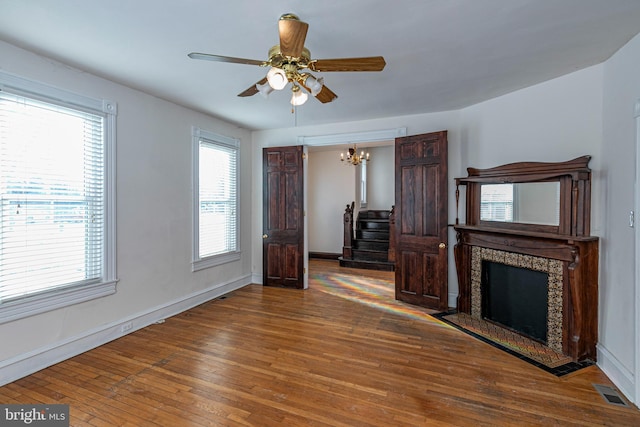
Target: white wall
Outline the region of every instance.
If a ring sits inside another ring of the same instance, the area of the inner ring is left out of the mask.
[[[592,209],[591,234],[598,236],[602,233],[603,198],[602,189],[603,170],[601,165],[602,123],[602,65],[592,67],[518,91],[461,110],[461,163],[460,176],[466,176],[465,167],[489,168],[507,163],[523,161],[541,161],[545,162],[564,161],[590,154],[592,159],[589,165],[592,170]],[[464,210],[460,209],[461,221]]]
[[[611,377],[627,396],[635,396],[635,404],[640,404],[638,380],[640,357],[634,350],[634,338],[638,339],[640,325],[635,324],[634,289],[634,272],[638,258],[634,246],[635,230],[629,227],[629,212],[634,210],[634,183],[636,178],[636,128],[634,116],[634,104],[640,97],[640,36],[636,36],[604,64],[604,91],[603,142],[601,147],[602,171],[602,203],[605,207],[602,220],[603,225],[601,233],[600,332],[599,359],[606,363],[601,365],[607,374]]]
[[[395,150],[393,145],[388,146],[372,147],[366,150],[371,154],[371,161],[367,164],[368,172],[367,180],[368,200],[367,209],[374,210],[390,210],[395,203],[394,199],[395,189],[395,163],[394,165]]]
[[[0,385],[20,373],[25,374],[42,367],[50,360],[61,359],[86,346],[96,345],[120,335],[119,321],[131,320],[135,329],[190,304],[234,286],[240,286],[250,281],[251,265],[251,224],[250,220],[252,171],[249,132],[204,115],[44,58],[4,43],[0,43],[1,66],[4,71],[88,96],[112,100],[118,104],[117,130],[117,256],[119,284],[114,295],[0,325]],[[195,273],[191,272],[192,243],[191,214],[191,125],[241,140],[241,172],[241,246],[243,253],[242,260]]]
[[[308,209],[307,213],[309,241],[309,251],[337,254],[342,253],[344,235],[343,230],[343,216],[346,206],[356,201],[355,186],[356,168],[340,161],[340,149],[324,151],[313,151],[309,153],[307,165],[308,169],[308,189],[307,193]]]

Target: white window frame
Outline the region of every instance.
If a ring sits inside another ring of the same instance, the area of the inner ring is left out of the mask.
[[[194,126],[192,130],[192,225],[192,239],[193,243],[192,252],[192,272],[240,260],[241,256],[240,239],[240,164],[241,160],[240,153],[240,141],[237,139],[217,134]],[[199,198],[199,161],[200,145],[201,139],[211,144],[223,146],[237,150],[236,177],[236,251],[200,258],[199,253],[200,240],[199,233],[199,213],[200,207]]]
[[[105,223],[103,253],[102,280],[96,283],[62,287],[13,300],[0,304],[0,324],[46,312],[98,298],[114,294],[116,290],[117,278],[116,253],[116,188],[115,183],[116,161],[116,126],[117,104],[111,101],[88,97],[8,73],[0,70],[0,90],[58,105],[102,115],[105,119],[104,130],[104,195]]]
[[[360,208],[366,208],[368,203],[367,198],[368,198],[367,189],[368,160],[363,158],[360,168]]]

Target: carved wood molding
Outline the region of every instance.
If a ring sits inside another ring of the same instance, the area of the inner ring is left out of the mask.
[[[516,162],[491,168],[483,169],[467,167],[468,177],[464,178],[456,178],[460,183],[467,182],[480,182],[486,180],[493,182],[520,182],[521,179],[527,182],[543,180],[556,177],[570,175],[574,180],[587,179],[586,174],[590,174],[590,170],[588,167],[591,157],[587,155],[575,159],[563,162]]]

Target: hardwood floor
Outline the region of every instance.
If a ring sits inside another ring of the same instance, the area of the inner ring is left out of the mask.
[[[591,384],[613,385],[595,365],[560,379],[432,319],[425,310],[393,301],[393,273],[340,268],[335,261],[313,261],[310,270],[310,288],[306,291],[252,285],[151,326],[0,388],[0,403],[69,403],[72,426],[409,426],[417,425],[494,426],[523,425],[640,426],[640,412],[634,407],[625,408],[606,403]]]

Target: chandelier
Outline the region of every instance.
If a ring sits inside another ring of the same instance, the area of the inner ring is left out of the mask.
[[[340,154],[340,159],[342,162],[346,161],[350,164],[356,166],[361,164],[364,160],[369,161],[371,157],[367,151],[366,155],[364,151],[362,151],[358,154],[356,145],[355,147],[347,149],[346,156],[344,152]]]

